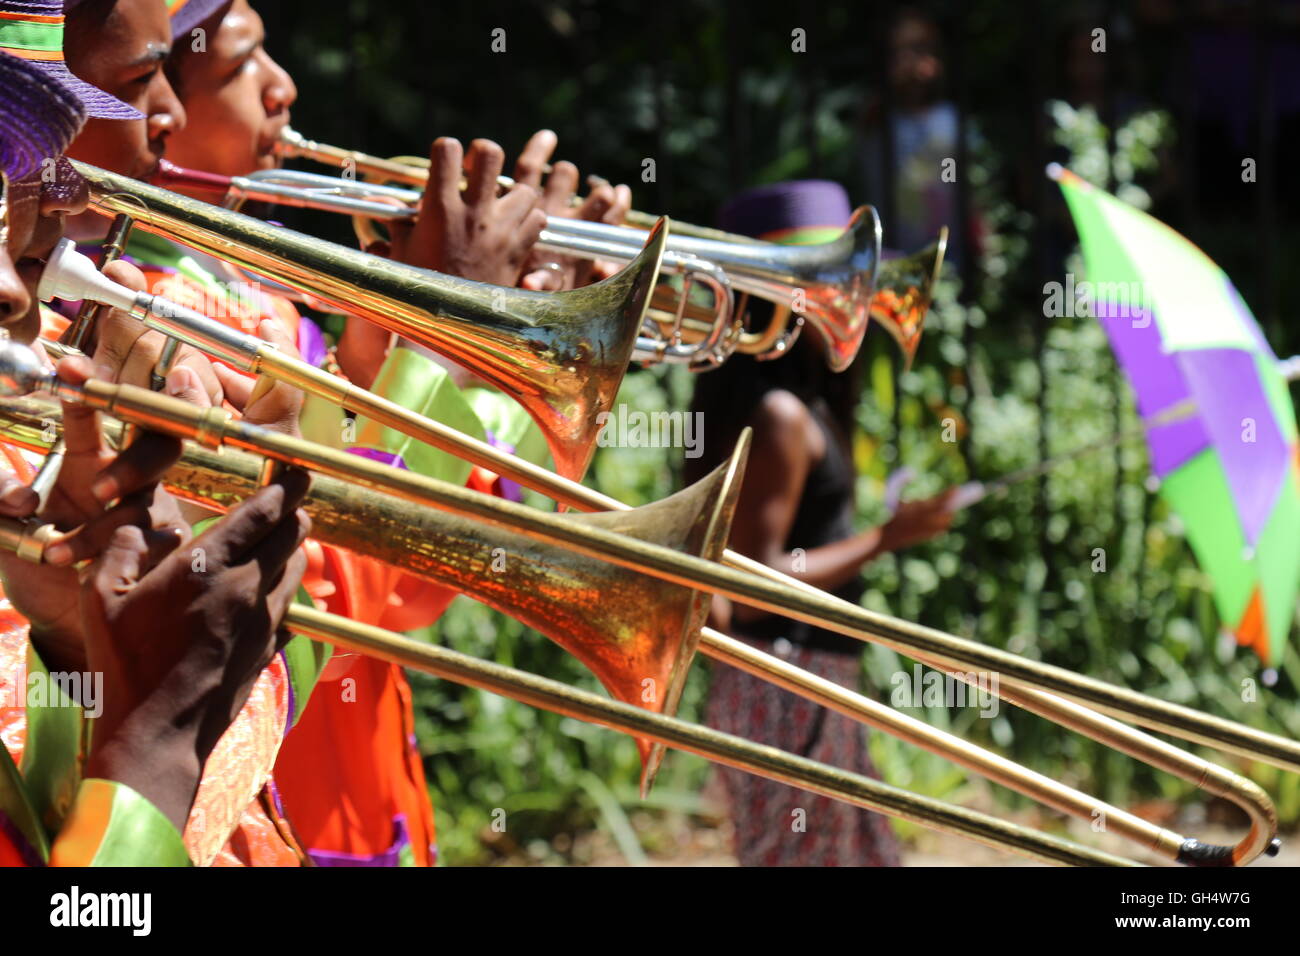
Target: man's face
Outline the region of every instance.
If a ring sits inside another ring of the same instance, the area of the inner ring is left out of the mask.
[[[0,324],[16,341],[27,343],[34,341],[40,330],[40,316],[36,292],[46,260],[63,234],[65,216],[82,213],[87,207],[87,190],[85,182],[64,158],[49,162],[25,179],[10,184],[7,197],[9,230],[7,244],[0,256]]]
[[[65,57],[70,70],[82,79],[120,99],[145,114],[145,119],[132,121],[91,119],[67,153],[72,157],[141,180],[151,175],[163,154],[168,136],[185,126],[185,113],[162,67],[171,47],[171,30],[164,0],[89,0],[70,11],[65,34]]]
[[[890,62],[890,78],[895,94],[905,106],[930,101],[936,93],[943,69],[938,53],[938,37],[932,25],[924,20],[909,16],[898,25],[891,37]]]
[[[206,50],[195,50],[188,38],[180,38],[168,66],[188,117],[188,130],[173,137],[168,158],[182,166],[230,176],[245,175],[257,169],[275,168],[279,161],[272,150],[281,131],[289,122],[289,108],[298,94],[292,79],[268,54],[263,46],[265,34],[261,18],[245,0],[235,0],[223,17],[220,12],[206,24]]]

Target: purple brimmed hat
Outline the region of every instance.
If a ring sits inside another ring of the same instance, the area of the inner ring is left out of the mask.
[[[23,179],[37,169],[43,160],[61,155],[80,130],[85,118],[85,111],[81,103],[73,94],[28,61],[0,53],[0,169],[12,180]]]
[[[63,54],[64,12],[62,0],[0,0],[0,51],[26,61],[75,96],[85,108],[87,115],[96,118],[129,120],[143,118],[143,114],[107,93],[79,79],[67,68]]]
[[[222,9],[230,6],[233,0],[166,0],[166,5],[171,19],[173,40],[189,36],[192,30]]]
[[[852,210],[847,193],[837,182],[818,180],[804,180],[784,182],[756,188],[740,193],[725,205],[720,215],[719,225],[723,230],[759,239],[786,244],[802,244],[828,242],[839,237],[850,222]]]

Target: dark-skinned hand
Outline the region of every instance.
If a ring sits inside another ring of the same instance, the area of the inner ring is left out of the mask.
[[[625,185],[613,186],[604,182],[594,185],[585,199],[576,206],[572,201],[579,186],[579,171],[573,163],[566,161],[554,163],[542,186],[543,170],[555,151],[558,141],[554,132],[542,129],[530,138],[516,161],[515,181],[533,186],[542,191],[542,207],[547,216],[619,224],[626,217],[631,205],[631,190]],[[607,264],[535,248],[528,256],[520,284],[524,288],[542,291],[555,291],[576,288],[605,277],[618,269],[618,264]]]
[[[499,196],[498,182],[505,156],[500,146],[488,140],[475,139],[466,154],[456,139],[439,138],[432,145],[430,174],[415,222],[394,222],[390,242],[391,257],[408,264],[497,285],[515,286],[525,261],[545,223],[545,214],[539,206],[540,192],[531,185],[518,184]],[[462,171],[468,185],[461,193]]]
[[[280,626],[307,564],[300,546],[310,532],[310,518],[298,508],[311,482],[305,471],[287,470],[189,543],[160,556],[137,526],[117,528],[104,551],[85,574],[79,602],[88,670],[103,674],[104,702],[94,727],[85,775],[124,782],[156,805],[179,829],[183,829],[208,755],[248,698],[255,680],[289,637]]]

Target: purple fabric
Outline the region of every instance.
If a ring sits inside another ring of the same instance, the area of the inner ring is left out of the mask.
[[[498,476],[497,481],[500,495],[503,499],[519,503],[523,503],[523,488],[516,482],[503,476]],[[497,438],[490,429],[485,429],[486,437],[489,444],[507,454],[515,455],[515,447]]]
[[[394,817],[394,841],[388,850],[373,856],[363,856],[334,851],[308,850],[308,854],[319,867],[394,867],[399,865],[401,849],[411,843],[404,813]]]
[[[234,0],[187,0],[181,8],[171,15],[172,34],[174,42],[179,42],[183,38],[189,38],[192,30],[219,11],[223,11],[229,7]],[[169,10],[173,4],[169,3]]]
[[[297,342],[297,347],[303,360],[315,367],[320,367],[326,358],[328,351],[323,334],[317,324],[309,318],[302,317],[298,323]]]
[[[286,737],[295,723],[296,711],[296,703],[292,679],[286,682],[288,692],[287,705],[288,719],[286,723],[285,732]],[[278,652],[286,673],[291,673],[287,657],[283,649]]]
[[[37,170],[45,159],[61,155],[76,136],[85,120],[85,110],[76,97],[32,62],[6,54],[0,54],[0,169],[13,181],[24,179]]]
[[[1198,406],[1199,415],[1219,455],[1237,510],[1247,544],[1254,546],[1276,502],[1278,493],[1288,474],[1290,451],[1274,417],[1257,370],[1254,353],[1236,349],[1201,349],[1178,352],[1177,358]],[[1254,421],[1254,442],[1244,440],[1245,418]]]
[[[272,777],[267,782],[266,786],[271,797],[274,808],[277,814],[281,817],[285,817],[284,809],[281,797]]]
[[[852,211],[847,194],[842,186],[835,182],[819,180],[804,180],[778,183],[745,191],[735,197],[724,206],[719,218],[720,227],[727,231],[753,237],[760,237],[771,233],[805,227],[844,227],[849,223]]]
[[[1248,330],[1255,342],[1257,348],[1262,355],[1276,363],[1277,358],[1254,317],[1233,284],[1225,275],[1224,279],[1227,287],[1227,293],[1235,308],[1242,325]]]
[[[134,120],[143,119],[144,115],[132,107],[75,76],[68,68],[63,59],[53,60],[30,60],[26,61],[79,100],[88,116],[107,119]],[[25,17],[33,15],[59,17],[65,14],[63,0],[0,0],[0,11]],[[69,14],[77,6],[77,2],[69,2],[67,6]]]
[[[1138,409],[1144,419],[1149,420],[1191,397],[1189,385],[1176,358],[1164,352],[1159,327],[1148,311],[1127,309],[1110,302],[1100,302],[1095,304],[1095,312],[1109,339],[1113,350],[1136,393]],[[1148,429],[1147,439],[1151,452],[1153,473],[1162,479],[1210,445],[1210,438],[1198,416]]]
[[[401,455],[371,448],[359,447],[348,448],[350,453],[405,470],[409,470]]]

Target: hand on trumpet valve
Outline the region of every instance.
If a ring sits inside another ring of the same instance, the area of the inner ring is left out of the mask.
[[[135,385],[146,388],[151,387],[151,378],[167,340],[161,333],[146,329],[138,319],[113,308],[95,325],[92,355],[95,366],[95,376],[106,381]],[[172,367],[189,367],[197,374],[212,404],[220,404],[223,397],[222,388],[210,361],[204,354],[189,346],[181,344],[176,354]],[[105,267],[104,274],[118,283],[135,291],[148,291],[144,274],[128,262],[118,260]]]
[[[552,164],[543,186],[543,173],[557,145],[557,136],[551,130],[541,130],[531,137],[516,162],[515,181],[535,187],[542,191],[542,208],[548,216],[580,219],[615,224],[622,222],[631,206],[631,190],[625,185],[614,186],[606,181],[592,177],[590,194],[578,204],[574,202],[579,181],[579,171],[572,162],[563,161]],[[535,249],[528,258],[520,284],[523,288],[542,291],[557,291],[579,287],[607,277],[618,271],[620,264],[593,261]]]
[[[545,223],[538,189],[518,183],[503,195],[498,195],[497,181],[505,158],[500,146],[488,140],[474,140],[465,154],[458,140],[443,137],[435,141],[430,152],[430,175],[415,222],[392,223],[391,254],[399,261],[453,275],[504,286],[514,286]],[[460,189],[462,166],[467,184],[463,194]]]

